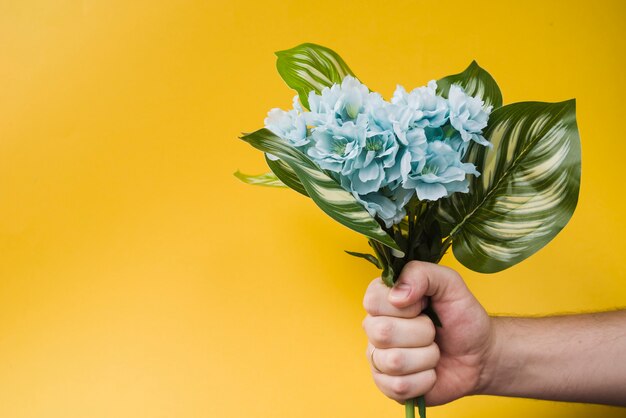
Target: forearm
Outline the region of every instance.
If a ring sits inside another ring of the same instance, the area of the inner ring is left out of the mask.
[[[482,374],[478,393],[485,394],[553,400],[610,404],[626,406],[626,310],[612,312],[536,318],[493,317],[493,342]]]

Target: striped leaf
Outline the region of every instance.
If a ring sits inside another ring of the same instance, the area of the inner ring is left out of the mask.
[[[304,187],[295,173],[289,166],[281,160],[272,160],[266,156],[266,161],[269,167],[272,171],[285,185],[301,194],[308,197],[308,195]]]
[[[248,175],[238,171],[233,174],[243,182],[248,184],[255,185],[273,187],[286,187],[284,183],[272,172],[258,175]]]
[[[469,160],[475,162],[482,175],[471,180],[469,194],[455,194],[441,203],[438,210],[438,218],[452,226],[451,232],[454,256],[465,266],[478,272],[491,273],[505,269],[525,259],[546,245],[567,224],[577,204],[580,178],[580,143],[575,114],[575,100],[558,103],[525,102],[508,105],[495,110],[491,115],[485,137],[493,143],[493,149],[482,147],[471,147]]]
[[[290,49],[276,52],[277,57],[277,70],[288,86],[296,90],[303,106],[309,108],[308,98],[309,92],[314,91],[320,93],[323,88],[331,86],[336,83],[340,83],[346,75],[354,75],[350,69],[340,56],[330,49],[322,46],[310,43],[305,43]]]
[[[485,106],[492,105],[494,109],[502,106],[502,94],[497,84],[491,75],[479,66],[476,61],[472,61],[472,63],[461,73],[445,77],[437,81],[438,93],[447,98],[451,85],[458,84],[464,89],[466,93],[472,96],[480,96],[485,103]]]
[[[308,157],[298,150],[292,147],[265,128],[240,137],[257,149],[276,156],[289,166],[297,176],[307,193],[318,206],[331,217],[345,226],[396,250],[401,251],[392,238],[382,229],[378,223],[350,193],[342,188],[336,181],[315,165]]]

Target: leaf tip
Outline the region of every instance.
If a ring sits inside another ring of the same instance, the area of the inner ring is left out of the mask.
[[[237,179],[242,180],[243,180],[244,175],[238,168],[233,174]]]
[[[576,106],[576,98],[572,98],[570,99],[565,101],[566,104],[571,105],[575,110]]]

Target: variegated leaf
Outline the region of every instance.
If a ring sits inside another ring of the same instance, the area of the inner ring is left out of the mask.
[[[472,63],[461,73],[445,77],[437,81],[437,92],[447,98],[451,85],[456,84],[460,85],[468,95],[475,96],[479,96],[485,102],[485,106],[492,105],[494,109],[501,107],[503,102],[501,92],[497,84],[491,75],[485,70],[478,65],[476,61],[472,61]]]
[[[242,139],[261,151],[277,156],[291,168],[300,180],[307,193],[318,206],[331,217],[345,226],[396,250],[401,251],[397,244],[392,239],[381,227],[378,223],[350,193],[342,188],[336,181],[319,168],[305,155],[282,140],[266,129],[261,129],[252,133],[244,135]]]
[[[268,165],[272,171],[285,185],[301,194],[308,197],[308,195],[304,187],[295,173],[287,164],[280,160],[272,160],[266,156],[266,161]]]
[[[248,184],[255,185],[273,187],[286,187],[284,183],[272,172],[258,175],[248,175],[238,171],[233,174],[243,182]]]
[[[303,107],[309,108],[308,98],[309,92],[314,91],[320,93],[324,87],[328,87],[341,82],[346,75],[354,75],[350,69],[340,56],[330,49],[322,46],[310,43],[305,43],[290,49],[276,52],[278,58],[276,63],[278,72],[289,87],[293,88],[298,94]]]
[[[571,218],[577,204],[580,178],[580,143],[575,114],[575,100],[558,103],[524,102],[507,105],[496,110],[491,114],[488,127],[484,135],[494,145],[493,149],[475,146],[470,149],[469,160],[475,162],[482,175],[471,180],[469,194],[456,193],[440,203],[438,215],[439,219],[453,226],[451,232],[454,256],[467,267],[478,272],[491,273],[505,269],[527,258],[552,240]]]

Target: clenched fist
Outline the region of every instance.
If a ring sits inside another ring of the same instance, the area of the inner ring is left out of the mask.
[[[468,289],[460,276],[454,270],[435,264],[413,261],[406,265],[393,288],[388,288],[379,278],[372,281],[365,294],[364,305],[367,315],[362,323],[369,341],[367,353],[375,383],[385,395],[400,402],[425,394],[426,405],[439,405],[470,394],[478,393],[483,382],[481,376],[493,344],[492,320]],[[442,323],[443,328],[436,328],[427,315],[421,314],[427,303],[431,304]]]

